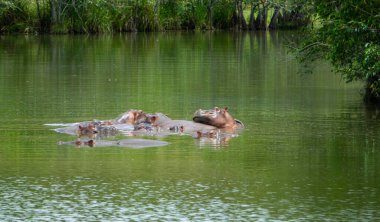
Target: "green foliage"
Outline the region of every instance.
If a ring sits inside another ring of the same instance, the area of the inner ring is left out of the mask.
[[[191,1],[187,1],[185,2],[184,2],[179,13],[180,19],[181,17],[181,26],[186,29],[195,29],[196,25],[194,14],[195,9],[194,6]]]
[[[32,21],[30,19],[31,15],[28,9],[29,2],[25,0],[6,0],[4,1],[0,1],[0,33],[3,32],[23,32],[28,31],[29,27],[31,27],[31,25]]]
[[[85,22],[83,17],[86,13],[86,7],[87,3],[86,0],[67,0],[65,7],[65,10],[63,14],[63,18],[68,21],[68,28],[70,32],[79,33],[85,32],[86,29],[84,25]]]
[[[208,10],[208,6],[209,2],[204,0],[191,0],[193,1],[188,1],[184,2],[183,6],[183,10],[181,10],[181,14],[180,14],[182,26],[183,28],[198,29],[211,29],[212,24],[210,24]]]
[[[37,31],[40,32],[46,33],[50,32],[51,24],[51,20],[50,15],[51,11],[50,7],[49,0],[35,0],[36,4],[35,5],[36,9],[34,10],[36,13],[37,14],[35,24],[38,24]]]
[[[161,24],[163,29],[166,30],[171,30],[180,29],[181,25],[180,16],[184,14],[184,8],[181,1],[167,0],[160,4],[159,11],[159,15]]]
[[[378,42],[377,44],[371,43],[367,43],[365,46],[364,57],[361,66],[364,74],[365,73],[366,74],[365,78],[367,79],[367,89],[366,99],[372,101],[370,100],[375,100],[376,102],[380,102],[380,49],[380,45]]]
[[[213,21],[214,25],[216,28],[225,29],[231,27],[232,23],[233,15],[234,17],[235,8],[234,1],[224,0],[220,0],[216,5],[215,3],[214,10]]]
[[[133,5],[132,12],[133,16],[132,17],[133,20],[131,21],[138,31],[151,31],[155,29],[155,26],[154,22],[155,18],[154,11],[154,4],[152,1],[144,0],[139,0],[141,1],[136,1]]]
[[[62,12],[62,20],[66,22],[66,27],[69,32],[80,33],[93,33],[110,32],[112,26],[110,12],[110,4],[105,0],[95,0],[91,1],[87,0],[67,0],[64,5],[64,9]]]
[[[109,11],[111,23],[112,30],[120,32],[128,31],[132,31],[130,25],[130,21],[132,20],[133,16],[132,7],[120,5],[110,5]]]
[[[295,5],[300,6],[305,0],[282,0],[270,1],[248,0],[140,0],[31,0],[0,0],[0,32],[11,32],[70,33],[99,33],[108,32],[170,30],[187,29],[227,29],[236,27],[237,22],[242,23],[247,23],[240,19],[243,10],[244,12],[258,14],[249,8],[254,4],[260,5],[261,10],[265,7],[267,12],[279,5]],[[296,7],[294,15],[300,15]]]
[[[201,29],[206,29],[206,28],[208,25],[208,15],[207,2],[202,0],[195,0],[193,4],[193,15],[195,26],[196,28]]]
[[[112,28],[111,15],[110,16],[111,8],[112,6],[105,0],[98,0],[96,1],[89,1],[86,8],[85,19],[84,25],[86,32],[94,33],[109,32],[110,32]]]
[[[339,1],[314,0],[315,8],[320,20],[321,26],[310,31],[309,36],[304,42],[303,48],[299,51],[308,57],[318,55],[323,56],[332,62],[337,71],[342,74],[347,81],[362,80],[367,81],[365,98],[370,101],[375,102],[380,102],[380,51],[379,53],[380,45],[380,2],[372,1],[338,0]]]
[[[282,8],[281,12],[281,16],[278,23],[279,27],[285,29],[296,29],[300,27],[304,27],[311,23],[311,17],[313,13],[313,9],[309,3],[308,5],[308,0],[295,0],[287,2],[287,4],[278,3],[281,7]]]

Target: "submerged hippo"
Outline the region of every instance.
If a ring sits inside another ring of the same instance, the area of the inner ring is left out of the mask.
[[[60,125],[56,124],[46,124],[49,125],[65,126],[63,127],[54,129],[56,132],[79,136],[77,137],[79,138],[83,137],[87,137],[90,139],[94,139],[95,137],[99,137],[99,138],[112,136],[118,134],[118,130],[115,126],[105,122],[106,121],[101,121],[93,120],[95,121],[79,122],[81,123],[64,124]]]
[[[235,130],[245,127],[240,121],[233,118],[229,113],[227,108],[222,109],[216,108],[209,110],[204,110],[200,109],[194,113],[193,121],[183,120],[174,120],[162,113],[149,114],[141,110],[131,109],[114,119],[101,121],[99,120],[68,124],[46,124],[53,126],[63,126],[54,130],[57,132],[78,136],[77,140],[73,142],[64,142],[60,144],[74,144],[78,146],[108,146],[146,147],[163,145],[162,141],[130,140],[122,140],[118,142],[101,140],[99,139],[116,135],[135,136],[157,136],[180,135],[190,135],[197,139],[202,140],[212,141],[212,144],[227,144],[229,139],[238,136]],[[90,140],[84,142],[80,139],[86,137]]]
[[[85,136],[91,139],[95,137],[107,137],[116,135],[120,133],[120,131],[133,131],[136,125],[141,123],[146,122],[147,114],[140,110],[131,109],[114,119],[108,120],[102,120],[86,121],[78,123],[66,124],[47,124],[45,125],[58,126],[64,126],[61,128],[56,128],[55,131],[61,133],[73,135],[77,135],[79,138]]]
[[[76,133],[79,138],[83,136],[87,136],[87,137],[92,139],[98,132],[96,128],[95,124],[91,123],[89,123],[85,125],[81,124],[77,127],[76,132]]]
[[[175,133],[195,134],[197,132],[207,132],[212,131],[216,129],[216,127],[209,125],[198,123],[192,121],[182,120],[174,120],[162,113],[157,113],[153,114],[149,114],[147,120],[152,126],[156,127],[161,131],[167,131]]]
[[[147,115],[144,111],[140,110],[131,109],[121,115],[115,119],[111,121],[113,125],[114,124],[128,124],[137,125],[141,123],[147,122],[148,115]]]
[[[228,113],[228,108],[221,109],[217,107],[213,108],[215,109],[204,110],[200,109],[195,112],[193,119],[194,122],[201,123],[209,125],[222,129],[229,131],[244,128],[244,124],[240,121],[236,119],[235,120],[229,112]]]

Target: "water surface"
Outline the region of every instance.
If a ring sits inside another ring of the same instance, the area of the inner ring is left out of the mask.
[[[290,32],[262,33],[178,33],[132,34],[109,36],[0,36],[0,207],[0,221],[84,220],[91,221],[159,220],[164,221],[203,221],[302,220],[306,221],[331,220],[380,220],[380,158],[378,113],[366,110],[361,101],[361,84],[347,84],[323,62],[316,63],[313,75],[304,75],[299,72],[300,66],[285,46],[286,40],[296,38],[296,34]],[[45,123],[67,123],[97,119],[110,119],[131,108],[143,109],[148,112],[163,112],[175,119],[190,119],[196,109],[228,106],[231,113],[246,124],[246,128],[238,137],[221,144],[185,136],[171,136],[157,139],[170,142],[169,146],[139,150],[116,147],[77,148],[73,146],[60,146],[56,142],[75,140],[73,136],[55,133]]]

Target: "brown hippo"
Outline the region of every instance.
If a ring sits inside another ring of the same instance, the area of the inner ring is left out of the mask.
[[[215,109],[205,110],[200,109],[195,112],[193,119],[194,122],[205,124],[209,125],[214,126],[220,129],[224,129],[229,131],[232,130],[240,129],[244,128],[244,124],[240,121],[233,118],[231,114],[228,112],[228,108],[221,109],[217,107],[213,108]]]
[[[76,133],[79,138],[83,136],[87,136],[87,137],[92,139],[98,132],[95,125],[91,123],[90,123],[86,125],[84,125],[80,124],[76,130]]]
[[[144,111],[140,110],[136,110],[132,109],[122,114],[111,122],[113,122],[113,124],[130,124],[135,125],[146,122],[147,118],[147,114]]]
[[[86,136],[92,139],[95,135],[98,137],[105,137],[112,136],[117,134],[121,131],[133,131],[134,127],[138,125],[147,121],[147,114],[141,110],[136,110],[132,109],[122,114],[118,117],[114,119],[108,120],[101,120],[87,121],[78,123],[64,124],[46,124],[53,126],[63,126],[62,128],[58,128],[54,129],[56,132],[68,134],[72,135],[76,135],[79,137]]]
[[[78,125],[76,129],[76,135],[80,138],[83,136],[87,136],[88,138],[93,139],[96,137],[107,137],[112,136],[118,134],[118,130],[109,122],[111,121],[92,121],[90,122],[83,122]],[[72,129],[72,127],[68,127],[67,130]]]
[[[235,132],[237,129],[245,127],[241,122],[233,118],[229,113],[227,108],[222,109],[216,108],[209,110],[199,110],[194,114],[193,121],[181,120],[174,120],[161,113],[150,114],[140,110],[131,109],[114,119],[101,121],[99,120],[68,124],[60,124],[64,127],[55,129],[56,132],[65,133],[78,136],[78,140],[73,143],[78,146],[95,146],[95,142],[100,146],[137,146],[140,142],[142,147],[155,146],[160,144],[147,144],[143,141],[138,140],[134,141],[123,142],[119,144],[111,141],[107,142],[99,139],[117,135],[134,136],[157,136],[180,135],[189,135],[203,141],[209,141],[213,144],[227,144],[229,139],[238,136]],[[88,137],[88,141],[82,142],[80,138]],[[49,124],[53,126],[61,126],[58,124]],[[131,143],[137,143],[132,145]]]

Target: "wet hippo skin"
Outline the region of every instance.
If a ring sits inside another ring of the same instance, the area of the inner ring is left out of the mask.
[[[233,118],[231,114],[228,112],[228,108],[221,109],[217,107],[208,110],[204,110],[200,109],[195,112],[193,119],[194,122],[205,124],[209,125],[214,126],[220,129],[231,130],[241,129],[244,128],[244,124],[240,121]]]

